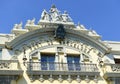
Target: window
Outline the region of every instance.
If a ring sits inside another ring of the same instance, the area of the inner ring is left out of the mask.
[[[9,76],[0,76],[0,84],[12,84],[10,83],[11,81],[11,77]]]
[[[41,69],[44,70],[55,70],[55,54],[41,54]]]
[[[120,59],[118,59],[114,58],[115,64],[120,64]]]
[[[115,84],[120,84],[120,78],[115,78]]]
[[[67,55],[67,60],[68,66],[68,70],[80,70],[80,56],[78,55]]]

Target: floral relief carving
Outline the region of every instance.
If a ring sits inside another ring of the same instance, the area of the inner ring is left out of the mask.
[[[10,67],[9,68],[10,63],[6,62],[2,62],[1,64],[0,62],[0,69],[9,69]]]

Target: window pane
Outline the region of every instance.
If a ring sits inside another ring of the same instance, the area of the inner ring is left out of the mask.
[[[55,60],[55,55],[53,54],[42,54],[41,57],[41,69],[44,70],[55,70],[55,62],[54,64]]]
[[[73,57],[71,56],[67,56],[68,69],[69,70],[74,70],[73,61]]]
[[[67,59],[67,63],[73,63],[73,57],[72,56],[68,56]]]
[[[47,57],[45,56],[41,56],[41,62],[47,62]]]
[[[79,60],[80,62],[80,56],[78,56],[68,55],[67,57],[68,69],[69,70],[80,70],[80,65]]]
[[[55,56],[48,56],[48,62],[54,62],[55,60]]]
[[[74,58],[74,63],[79,63],[80,61],[80,57],[76,56]]]
[[[80,60],[80,57],[77,56],[75,57],[74,58],[75,70],[79,71],[80,69],[80,62],[79,64]]]

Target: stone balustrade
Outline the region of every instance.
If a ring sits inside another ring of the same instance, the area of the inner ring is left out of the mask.
[[[0,75],[19,75],[23,73],[23,70],[21,70],[19,65],[18,60],[0,60]]]
[[[0,70],[18,70],[19,69],[18,60],[0,60]]]
[[[108,72],[120,72],[120,64],[105,64],[105,71]]]
[[[29,62],[27,66],[28,66],[28,70],[39,70],[43,71],[41,70],[46,71],[88,71],[93,72],[94,71],[98,71],[98,69],[96,65],[97,64],[90,64],[86,63],[88,64],[84,63],[66,63],[52,62]]]
[[[115,78],[119,78],[120,77],[119,73],[120,75],[120,64],[105,64],[104,67],[104,78],[108,80],[114,80]]]
[[[73,81],[71,80],[75,80],[79,82],[81,81],[81,77],[84,81],[85,79],[88,83],[89,82],[91,78],[93,80],[95,79],[96,81],[94,82],[97,82],[97,77],[98,78],[100,73],[98,69],[96,64],[86,63],[67,63],[51,62],[28,62],[27,65],[27,73],[30,77],[31,81],[35,81],[33,80],[38,79],[42,82],[44,81],[46,77],[47,77],[50,82],[52,82],[56,79],[54,78],[58,78],[58,79],[61,83],[64,80],[68,80],[69,84],[70,83]]]

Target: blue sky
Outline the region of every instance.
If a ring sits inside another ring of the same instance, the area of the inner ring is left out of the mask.
[[[0,0],[0,33],[10,33],[14,25],[14,24],[19,23],[22,21],[23,23],[23,27],[28,19],[31,19],[36,18],[36,25],[39,20],[41,16],[41,12],[45,9],[48,11],[53,3],[54,4],[55,4],[58,9],[62,12],[64,12],[64,10],[68,10],[67,11],[73,20],[76,25],[79,22],[84,25],[87,29],[91,29],[91,28],[96,31],[96,32],[102,36],[102,40],[107,40],[120,41],[120,0]]]

